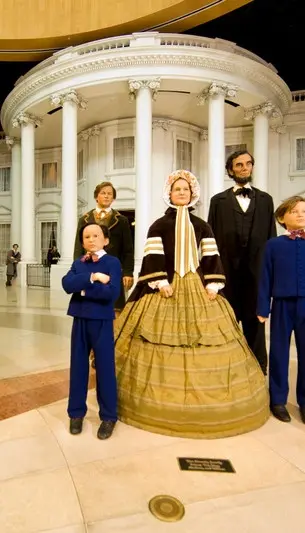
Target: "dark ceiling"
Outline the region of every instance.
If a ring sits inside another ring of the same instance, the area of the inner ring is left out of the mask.
[[[305,53],[305,0],[255,0],[247,5],[224,16],[188,31],[187,33],[214,38],[217,37],[229,40],[253,52],[274,65],[291,90],[298,90],[305,89],[305,67],[301,60]],[[0,88],[0,107],[7,95],[13,88],[15,81],[37,63],[13,62],[0,62],[1,83]]]
[[[298,90],[305,89],[305,69],[301,60],[305,53],[305,0],[255,0],[245,6],[219,18],[188,31],[187,33],[214,38],[217,37],[235,42],[239,46],[246,48],[274,65],[291,90]]]

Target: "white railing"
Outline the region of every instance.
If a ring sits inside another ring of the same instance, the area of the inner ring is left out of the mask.
[[[72,59],[73,57],[97,54],[98,53],[139,47],[144,48],[161,47],[172,48],[181,47],[197,49],[200,48],[220,50],[243,56],[276,71],[275,67],[258,56],[249,51],[238,46],[232,42],[216,38],[217,39],[180,34],[166,34],[155,32],[143,32],[126,36],[110,38],[94,41],[89,43],[70,47],[56,52],[51,56],[37,65],[16,81],[15,86],[28,77],[46,67]]]
[[[299,91],[292,91],[292,98],[293,102],[296,102],[305,101],[305,90],[301,90]]]

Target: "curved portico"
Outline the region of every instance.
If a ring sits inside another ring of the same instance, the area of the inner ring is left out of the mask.
[[[33,224],[33,172],[27,162],[34,159],[34,142],[28,142],[35,136],[35,148],[62,147],[61,236],[62,263],[57,267],[58,279],[72,259],[71,236],[75,231],[77,216],[77,139],[86,146],[87,167],[86,180],[92,186],[104,178],[103,166],[99,162],[99,148],[104,125],[114,121],[122,122],[130,120],[134,124],[136,152],[133,177],[126,179],[121,188],[130,191],[137,218],[142,223],[135,226],[136,269],[138,269],[147,229],[159,208],[152,201],[152,197],[161,204],[163,173],[175,169],[175,160],[166,159],[166,153],[159,153],[168,131],[175,124],[184,124],[187,136],[196,134],[198,140],[194,168],[205,192],[200,214],[205,215],[209,197],[224,188],[225,131],[235,128],[253,132],[252,148],[256,159],[255,181],[260,188],[268,190],[268,136],[269,124],[279,127],[291,104],[291,93],[273,67],[255,55],[227,41],[181,35],[162,34],[146,32],[118,38],[108,39],[69,48],[55,54],[35,67],[20,79],[4,103],[1,114],[2,124],[9,139],[18,137],[18,127],[21,131],[22,173],[20,202],[28,204],[22,211],[21,228],[24,221],[31,220],[30,231],[34,231]],[[21,232],[21,246],[27,246],[25,236]],[[32,244],[26,258],[33,260]],[[103,137],[105,155],[108,139]],[[17,211],[19,207],[16,201],[11,208]],[[18,164],[16,156],[12,161],[13,167]]]

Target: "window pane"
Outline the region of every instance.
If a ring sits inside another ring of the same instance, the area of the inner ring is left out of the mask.
[[[232,154],[237,151],[247,150],[247,145],[245,144],[236,144],[234,145],[229,145],[225,146],[225,161],[227,161],[228,157]]]
[[[77,165],[78,181],[82,180],[83,178],[83,150],[82,150],[78,152]]]
[[[113,168],[116,169],[134,168],[134,137],[121,137],[113,139]]]
[[[48,249],[53,247],[51,246],[57,246],[57,222],[41,222],[41,259],[43,264],[45,264],[47,260]]]
[[[11,225],[9,224],[0,224],[0,264],[4,265],[5,263],[6,265],[6,259],[8,251],[11,249],[13,243],[10,242],[10,235]]]
[[[300,138],[296,140],[296,170],[305,170],[305,138]]]
[[[9,192],[10,190],[10,177],[11,171],[10,167],[6,167],[4,168],[0,168],[0,192]]]
[[[192,171],[192,143],[185,141],[181,140],[177,140],[177,147],[176,168],[178,169],[182,169],[190,171]]]
[[[57,165],[56,161],[51,163],[43,163],[42,166],[42,188],[56,188],[58,187],[57,174]]]

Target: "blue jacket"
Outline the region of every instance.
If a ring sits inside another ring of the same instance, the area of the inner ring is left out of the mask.
[[[120,261],[116,258],[106,254],[101,257],[97,262],[88,261],[82,262],[80,258],[74,261],[69,272],[62,278],[62,286],[67,294],[72,294],[67,314],[74,317],[90,319],[114,319],[114,303],[120,293],[121,277],[122,277]],[[97,281],[91,283],[90,278],[91,274],[101,272],[110,276],[110,281],[107,285]],[[81,291],[85,292],[84,296],[81,295]]]
[[[264,317],[268,317],[270,310],[271,298],[305,297],[305,240],[300,238],[292,239],[285,235],[271,239],[267,243],[265,249],[259,286],[257,314]]]

